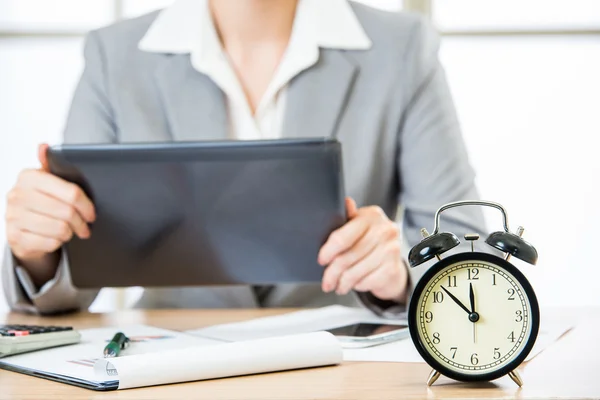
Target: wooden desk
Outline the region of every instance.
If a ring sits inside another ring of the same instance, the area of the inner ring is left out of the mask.
[[[519,370],[525,384],[520,390],[507,376],[490,383],[474,384],[458,383],[442,377],[430,389],[424,384],[431,369],[425,364],[381,363],[355,362],[338,366],[172,385],[108,392],[97,392],[6,371],[0,370],[0,399],[138,399],[187,398],[224,399],[374,399],[501,398],[600,398],[600,338],[600,308],[575,312],[582,318],[578,326]],[[177,310],[143,311],[132,310],[113,314],[92,314],[86,313],[50,318],[9,314],[0,316],[0,322],[30,324],[72,325],[79,329],[128,323],[141,323],[174,330],[185,330],[213,324],[238,321],[285,312],[290,310]],[[567,315],[574,315],[570,310],[560,310]]]

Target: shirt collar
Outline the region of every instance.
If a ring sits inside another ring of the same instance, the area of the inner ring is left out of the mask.
[[[170,53],[195,53],[201,58],[206,55],[220,52],[220,44],[213,25],[206,0],[176,0],[172,5],[161,11],[140,42],[139,49],[147,52]],[[367,50],[372,46],[372,42],[366,34],[347,0],[299,0],[294,29],[298,29],[307,34],[304,38],[311,41],[314,47],[349,50]]]

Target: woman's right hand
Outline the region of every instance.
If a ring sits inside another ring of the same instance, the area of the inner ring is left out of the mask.
[[[88,223],[95,221],[95,211],[92,202],[78,186],[50,174],[46,154],[48,145],[39,145],[38,153],[41,169],[22,170],[15,185],[7,196],[6,221],[7,239],[12,252],[19,262],[30,274],[38,288],[54,276],[58,265],[57,250],[74,235],[84,239],[89,238],[90,234]]]

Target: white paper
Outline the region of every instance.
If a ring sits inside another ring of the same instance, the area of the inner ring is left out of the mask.
[[[370,310],[340,306],[330,306],[317,309],[305,310],[276,316],[261,318],[243,322],[218,325],[187,332],[192,334],[207,338],[231,341],[244,340],[245,338],[266,337],[297,332],[315,331],[358,322],[408,323],[406,320],[392,320],[375,317]],[[343,349],[343,361],[403,362],[424,362],[414,345],[412,339],[408,338],[391,343],[366,348],[354,349]],[[547,312],[542,316],[540,329],[535,345],[525,361],[530,360],[553,343],[562,335],[575,325],[574,321],[566,320]]]
[[[119,378],[119,389],[156,385],[170,383],[201,380],[302,368],[340,364],[342,360],[342,350],[340,344],[332,334],[325,332],[310,333],[220,344],[211,346],[197,347],[133,356],[129,356],[98,360],[93,368],[104,379]]]
[[[424,362],[414,345],[410,337],[405,339],[390,343],[366,348],[356,349],[344,349],[344,361],[362,361],[385,362],[407,362],[411,363],[420,362]]]
[[[414,345],[411,339],[391,343],[362,349],[344,349],[344,361],[366,361],[389,362],[424,362]],[[553,343],[566,332],[573,327],[572,323],[566,322],[553,321],[546,323],[542,322],[540,330],[534,346],[525,361],[529,361]]]
[[[301,333],[313,332],[361,322],[407,324],[406,319],[385,319],[377,316],[367,309],[355,307],[348,307],[337,305],[325,307],[294,312],[276,316],[266,317],[241,322],[216,325],[200,329],[187,331],[187,333],[203,337],[227,341],[236,341],[263,338]]]
[[[552,317],[549,319],[542,319],[540,326],[540,328],[536,342],[530,353],[525,361],[529,361],[555,342],[563,335],[570,330],[577,324],[574,321],[557,319]]]

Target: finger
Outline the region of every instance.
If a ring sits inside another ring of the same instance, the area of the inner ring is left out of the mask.
[[[359,282],[379,268],[384,260],[385,252],[379,247],[362,259],[350,268],[343,272],[339,279],[336,290],[336,294],[340,295],[344,295],[351,291]]]
[[[355,201],[350,197],[346,197],[345,202],[347,213],[348,218],[351,219],[357,216],[358,212],[358,209]]]
[[[31,213],[46,216],[58,221],[63,221],[68,224],[72,232],[76,234],[79,238],[85,239],[90,237],[90,231],[88,225],[76,209],[68,204],[47,195],[41,192],[31,191],[26,196],[22,203],[25,210]]]
[[[319,252],[318,259],[319,264],[324,266],[329,264],[339,255],[354,246],[368,230],[371,224],[371,220],[366,215],[365,217],[352,219],[343,226],[332,233],[326,242],[321,248]]]
[[[19,230],[59,241],[62,243],[68,242],[73,236],[73,231],[67,222],[49,217],[44,215],[28,212],[24,212],[18,220],[14,224]]]
[[[383,300],[399,299],[405,291],[408,280],[408,273],[405,266],[391,259],[386,259],[385,263],[379,268],[367,276],[355,286],[355,290],[365,292],[370,292],[375,296]]]
[[[33,256],[38,256],[51,253],[61,247],[62,243],[58,240],[38,235],[34,233],[21,230],[14,228],[7,228],[7,239],[13,253],[19,258],[25,258]]]
[[[379,242],[379,237],[371,228],[351,249],[337,256],[325,270],[322,281],[322,291],[327,292],[334,290],[338,287],[338,283],[341,276],[347,269],[352,267],[357,263],[364,258],[376,248]]]
[[[366,276],[359,282],[355,286],[358,291],[367,292],[367,291],[380,293],[385,292],[387,288],[392,286],[396,289],[398,285],[394,285],[394,280],[399,278],[397,271],[395,271],[397,268],[392,261],[386,261],[382,266]]]
[[[50,172],[49,164],[47,158],[47,152],[49,147],[48,144],[44,143],[38,146],[38,159],[41,165],[41,169],[46,172]]]
[[[19,179],[18,185],[25,189],[31,189],[42,192],[76,208],[76,209],[85,221],[92,222],[95,220],[95,212],[94,207],[91,201],[85,194],[80,187],[72,183],[68,182],[49,173],[39,170],[29,170],[23,172]]]

